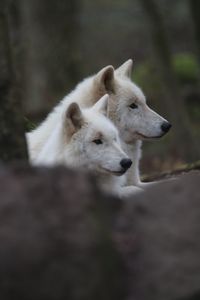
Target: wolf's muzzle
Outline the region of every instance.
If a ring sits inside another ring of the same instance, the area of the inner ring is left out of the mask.
[[[122,159],[120,162],[121,167],[125,170],[127,170],[131,167],[132,163],[131,159]]]
[[[168,122],[163,122],[163,124],[161,126],[162,131],[165,133],[167,133],[170,129],[172,125]]]

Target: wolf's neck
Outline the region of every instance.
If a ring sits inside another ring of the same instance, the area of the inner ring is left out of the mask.
[[[99,174],[98,172],[97,177],[97,181],[99,185],[105,192],[114,194],[116,189],[118,188],[118,177],[113,176],[115,175],[107,174]]]
[[[142,141],[138,140],[134,140],[136,141],[131,144],[127,144],[123,143],[123,146],[124,150],[132,160],[132,164],[131,168],[127,171],[126,176],[126,184],[124,184],[128,186],[131,185],[135,185],[137,186],[140,182],[140,181],[139,162],[141,157],[141,151]]]

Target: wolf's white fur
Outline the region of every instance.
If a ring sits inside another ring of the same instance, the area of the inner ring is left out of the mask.
[[[139,162],[141,155],[141,150],[142,140],[161,137],[164,133],[161,128],[162,123],[167,121],[147,106],[145,96],[139,87],[132,82],[130,77],[132,70],[132,60],[127,60],[122,66],[115,70],[111,65],[104,68],[95,75],[86,79],[82,82],[67,96],[60,102],[48,116],[41,125],[29,134],[33,145],[32,148],[32,152],[38,153],[55,128],[61,117],[63,112],[68,107],[70,103],[75,102],[79,104],[81,108],[91,107],[95,103],[105,94],[109,92],[108,116],[118,128],[124,151],[125,151],[133,161],[133,165],[127,173],[125,185],[129,185],[142,186],[139,174]],[[133,109],[129,106],[134,103],[137,105],[137,109]]]
[[[123,150],[127,153],[134,163],[132,167],[128,171],[126,175],[126,185],[132,184],[140,187],[144,187],[150,185],[147,183],[142,183],[140,180],[139,167],[139,163],[141,156],[141,152],[142,140],[148,140],[159,138],[165,134],[162,130],[161,126],[164,122],[168,122],[154,111],[150,109],[146,102],[145,96],[139,87],[131,81],[132,65],[133,64],[132,60],[127,60],[122,66],[115,70],[115,81],[117,81],[115,89],[115,95],[111,96],[114,100],[110,102],[110,106],[113,111],[117,111],[117,116],[111,114],[111,118],[119,130],[119,133],[123,143]],[[137,109],[131,109],[130,106],[133,102],[137,105]]]
[[[127,159],[128,157],[122,149],[120,143],[118,132],[116,128],[108,118],[104,116],[107,112],[107,105],[109,96],[105,95],[91,108],[81,110],[77,104],[73,103],[66,108],[61,117],[55,125],[51,133],[41,147],[39,151],[36,151],[34,147],[34,141],[30,133],[27,134],[30,158],[33,165],[44,165],[49,166],[59,164],[65,165],[74,168],[80,168],[92,171],[97,177],[98,181],[104,190],[118,195],[122,197],[137,191],[136,187],[122,188],[123,176],[120,176],[127,170],[124,170],[120,163],[122,159]],[[94,140],[101,140],[102,144],[96,144]]]

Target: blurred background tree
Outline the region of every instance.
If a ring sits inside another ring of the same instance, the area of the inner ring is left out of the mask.
[[[140,0],[142,6],[147,17],[149,21],[149,25],[150,33],[152,36],[152,40],[155,51],[154,52],[154,56],[155,64],[157,68],[160,75],[160,83],[165,92],[163,94],[162,98],[162,102],[166,112],[167,117],[170,119],[173,125],[173,131],[171,141],[174,153],[178,150],[177,156],[178,155],[185,159],[189,157],[194,160],[198,153],[198,149],[195,137],[193,137],[193,133],[190,125],[188,113],[187,113],[184,101],[180,94],[177,80],[174,68],[173,69],[172,55],[168,40],[167,33],[165,28],[164,19],[160,10],[159,3],[154,0]],[[181,148],[177,150],[177,145],[182,144]],[[193,147],[189,146],[193,144]],[[180,109],[175,109],[177,107]]]
[[[191,13],[193,21],[194,27],[195,36],[197,45],[197,51],[196,51],[198,56],[199,62],[200,64],[200,19],[199,15],[200,11],[200,2],[197,0],[189,0],[190,10],[191,8]]]
[[[21,0],[21,14],[23,26],[24,41],[23,39],[25,57],[27,62],[25,68],[26,98],[26,107],[28,112],[39,117],[44,111],[46,112],[55,102],[55,97],[63,98],[65,91],[65,87],[72,88],[75,82],[78,82],[81,78],[81,64],[78,49],[78,45],[80,29],[80,17],[79,13],[81,8],[81,4],[79,0],[58,1],[52,0],[46,0],[42,1],[38,0]]]
[[[17,69],[22,78],[20,86],[26,109],[26,117],[35,124],[43,119],[53,106],[82,79],[96,72],[105,65],[112,64],[117,67],[129,58],[133,58],[134,62],[133,80],[143,88],[150,106],[173,123],[172,129],[166,137],[158,141],[145,143],[142,165],[143,172],[156,171],[176,168],[186,162],[198,160],[200,152],[200,108],[199,104],[200,98],[200,59],[200,13],[198,0],[98,0],[94,1],[86,0],[46,0],[42,1],[36,0],[11,0],[15,7],[21,11],[18,20],[19,25],[13,31],[14,42],[20,35],[20,42],[17,47]]]
[[[1,68],[0,77],[0,101],[1,105],[0,110],[0,162],[12,162],[26,159],[27,157],[26,144],[24,134],[25,129],[24,126],[24,117],[22,111],[22,105],[21,96],[19,92],[19,79],[16,70],[16,46],[13,40],[13,25],[17,16],[17,10],[14,15],[13,12],[14,12],[11,1],[1,1],[0,6],[0,64]]]

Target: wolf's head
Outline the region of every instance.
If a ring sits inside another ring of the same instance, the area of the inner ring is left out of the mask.
[[[81,110],[77,103],[71,103],[65,114],[64,134],[67,139],[66,155],[66,159],[72,166],[76,165],[99,173],[109,173],[115,175],[121,175],[125,173],[132,163],[128,156],[123,151],[121,147],[116,127],[106,118],[108,101],[109,96],[105,95],[91,108]],[[70,157],[71,161],[68,161]]]
[[[109,94],[109,102],[108,113],[109,117],[117,127],[120,133],[120,137],[127,143],[130,143],[137,139],[148,139],[159,138],[168,132],[171,126],[170,123],[154,111],[150,109],[146,102],[145,96],[139,87],[131,81],[132,67],[132,60],[129,60],[115,70],[112,66],[108,66],[102,69],[94,78],[94,84],[99,91],[103,94],[105,92]]]

